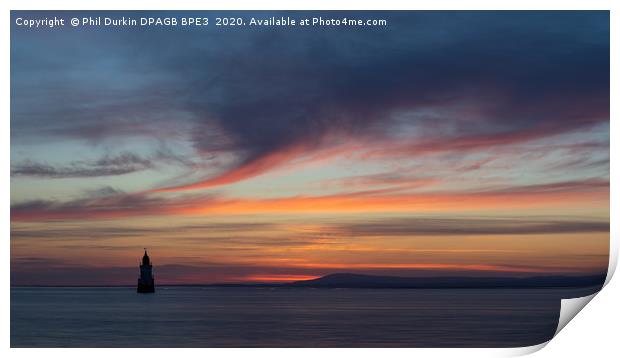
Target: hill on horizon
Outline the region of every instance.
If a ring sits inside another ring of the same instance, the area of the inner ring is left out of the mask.
[[[603,285],[606,275],[570,276],[536,276],[520,278],[508,277],[414,277],[382,276],[348,273],[334,273],[315,279],[299,281],[283,284],[281,286],[294,287],[341,288],[490,288],[545,287],[566,287]]]

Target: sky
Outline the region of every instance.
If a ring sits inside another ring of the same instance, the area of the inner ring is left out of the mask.
[[[609,243],[609,13],[604,11],[476,12],[176,12],[11,12],[11,285],[48,285],[135,284],[144,247],[151,256],[156,283],[281,282],[309,279],[338,272],[407,276],[516,276],[601,274],[607,271]],[[16,17],[90,16],[236,16],[266,18],[270,16],[384,18],[389,25],[380,27],[65,27],[30,29],[15,25]]]

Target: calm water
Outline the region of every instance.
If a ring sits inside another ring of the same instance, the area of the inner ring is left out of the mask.
[[[234,288],[160,287],[155,295],[137,295],[133,288],[11,288],[11,347],[371,347],[506,347],[538,344],[551,338],[557,326],[561,298],[585,296],[597,289],[318,289],[306,288]]]

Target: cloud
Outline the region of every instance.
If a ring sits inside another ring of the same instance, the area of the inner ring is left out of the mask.
[[[385,173],[380,173],[365,175],[353,176],[336,179],[331,179],[320,182],[320,185],[325,186],[330,186],[334,184],[346,188],[385,186],[391,186],[392,190],[414,189],[429,186],[437,183],[441,180],[437,178],[425,177],[417,177],[411,173],[393,172],[383,172]]]
[[[11,227],[11,238],[15,240],[36,238],[37,239],[46,239],[67,241],[68,240],[83,240],[86,236],[90,239],[114,239],[122,237],[147,237],[150,235],[167,234],[174,235],[178,240],[193,241],[197,241],[204,240],[205,233],[208,233],[209,240],[233,241],[237,239],[226,235],[235,234],[242,232],[255,232],[258,230],[263,230],[274,229],[278,227],[277,224],[256,222],[232,222],[230,223],[217,223],[182,225],[170,225],[163,227],[145,227],[143,226],[137,227],[118,224],[112,227],[108,226],[100,226],[92,225],[87,227],[75,226],[61,227],[45,226],[44,228],[22,227]],[[213,234],[219,234],[220,236],[214,238]],[[187,233],[193,237],[186,237]],[[201,235],[199,238],[192,235]]]
[[[482,194],[487,193],[490,195],[505,193],[509,194],[530,193],[555,193],[586,192],[604,190],[602,191],[609,190],[610,181],[596,178],[591,179],[556,182],[549,183],[518,186],[503,188],[495,188],[479,192]]]
[[[602,180],[584,180],[533,185],[493,188],[483,191],[408,193],[399,187],[383,189],[358,191],[320,196],[294,196],[274,198],[231,198],[213,194],[191,195],[169,198],[148,192],[133,194],[119,194],[108,196],[96,196],[64,202],[54,201],[31,201],[14,204],[11,208],[11,221],[31,221],[57,219],[64,220],[83,218],[113,218],[133,216],[160,215],[227,215],[281,213],[329,213],[342,212],[351,213],[374,212],[432,212],[461,209],[472,210],[485,209],[546,208],[578,204],[583,209],[609,200],[609,182]]]
[[[405,218],[378,220],[360,223],[360,222],[343,225],[334,225],[332,229],[354,236],[423,236],[474,235],[522,235],[576,233],[609,232],[609,222],[574,219],[546,219],[514,218],[419,218]]]
[[[34,41],[23,29],[13,28],[12,64],[12,132],[20,138],[48,135],[100,141],[135,136],[188,139],[198,154],[228,154],[230,158],[222,172],[168,187],[164,191],[210,188],[249,179],[328,146],[349,141],[375,146],[377,155],[447,151],[455,154],[523,143],[581,130],[609,120],[609,12],[380,12],[390,25],[382,28],[357,28],[344,31],[321,28],[218,32],[205,39],[203,31],[143,31],[117,29],[113,31],[65,32],[62,37],[43,34]],[[29,85],[29,76],[37,76],[37,89]],[[370,16],[377,13],[356,11],[352,16]],[[41,56],[38,51],[49,53],[54,48],[53,57]],[[79,43],[80,51],[72,51]]]
[[[176,186],[156,189],[152,192],[166,192],[208,188],[233,183],[252,177],[259,175],[277,166],[283,162],[291,160],[302,151],[299,148],[295,149],[292,148],[285,152],[278,152],[267,155],[255,160],[252,160],[224,173],[202,181],[190,184]]]
[[[190,198],[182,197],[171,200],[142,193],[132,194],[118,192],[112,195],[95,195],[70,201],[36,200],[20,203],[12,206],[11,220],[55,220],[89,218],[115,218],[131,216],[139,216],[176,214],[181,213],[200,204],[208,206],[210,201],[215,200],[213,195],[194,196]]]
[[[71,178],[90,177],[113,176],[127,174],[152,168],[153,164],[150,160],[142,158],[134,154],[125,152],[115,156],[106,156],[100,159],[93,161],[76,161],[72,162],[67,166],[54,166],[46,164],[30,162],[12,165],[11,170],[11,176],[25,176],[49,178]]]
[[[478,150],[543,138],[608,120],[608,103],[607,43],[587,44],[571,39],[566,18],[557,14],[543,18],[535,16],[501,16],[496,13],[493,17],[479,14],[453,17],[443,14],[434,14],[429,17],[448,22],[446,28],[433,28],[413,14],[407,24],[417,24],[404,29],[401,16],[392,20],[392,31],[404,31],[399,35],[386,36],[377,42],[376,35],[363,30],[359,35],[326,33],[312,34],[325,41],[311,49],[304,47],[308,38],[297,33],[292,35],[269,33],[258,37],[255,47],[234,49],[221,59],[222,63],[238,63],[238,71],[219,70],[218,61],[204,82],[204,91],[190,91],[194,112],[207,112],[236,143],[239,163],[232,166],[229,173],[245,172],[267,158],[278,158],[268,168],[286,163],[290,158],[281,154],[301,144],[307,150],[314,150],[330,137],[358,137],[382,145],[392,142],[392,133],[403,127],[435,132],[430,138],[411,137],[403,140],[411,152],[438,150],[456,152]],[[428,33],[431,29],[450,33],[438,39],[440,47],[420,39],[416,32]],[[260,61],[238,61],[242,51],[261,54]],[[197,134],[194,144],[201,150],[209,151],[209,141],[202,141]],[[579,60],[564,56],[567,47],[585,57]],[[435,123],[420,118],[420,112],[434,113]],[[301,44],[287,48],[280,44],[301,38]],[[212,177],[186,188],[214,184]],[[308,64],[318,53],[331,54]],[[190,61],[183,69],[196,68],[196,62]],[[409,114],[409,121],[394,120]],[[213,89],[219,96],[212,98],[208,95]],[[525,55],[534,51],[538,54],[535,58]],[[583,76],[582,70],[587,70],[592,77]],[[579,106],[570,101],[579,98]],[[240,181],[248,176],[235,176]]]

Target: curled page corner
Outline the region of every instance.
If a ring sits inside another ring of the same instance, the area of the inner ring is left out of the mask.
[[[608,272],[604,283],[603,288],[609,283],[613,276],[617,267],[618,261],[618,257],[619,245],[618,240],[611,239],[610,242],[610,248],[609,259]]]
[[[552,338],[545,342],[535,345],[524,347],[520,347],[508,350],[504,356],[511,357],[525,356],[536,352],[542,349],[580,312],[598,293],[597,291],[596,293],[586,296],[576,298],[564,299],[561,300],[560,316],[559,315],[558,325]]]
[[[618,262],[618,252],[617,248],[618,243],[614,240],[610,240],[610,248],[608,272],[604,283],[600,290],[590,295],[586,296],[561,300],[560,317],[559,315],[558,325],[553,337],[557,336],[558,334],[590,301],[608,285],[616,270]],[[534,346],[520,348],[517,355],[523,355],[533,353],[543,348],[550,341]]]
[[[612,245],[610,251],[608,272],[604,284],[599,291],[587,296],[580,297],[561,300],[561,304],[560,315],[557,328],[554,337],[586,306],[590,301],[608,285],[617,267],[617,250],[613,250],[615,244],[612,239],[610,245]],[[546,343],[542,347],[538,348],[541,349]]]
[[[510,357],[515,357],[528,355],[536,352],[544,348],[561,330],[565,328],[568,323],[608,284],[616,268],[617,258],[612,254],[610,257],[610,261],[609,270],[603,287],[598,291],[590,295],[586,296],[561,300],[560,315],[558,321],[558,325],[552,338],[545,342],[535,345],[510,349],[504,352],[503,356]]]
[[[508,350],[504,356],[509,357],[516,357],[525,356],[536,352],[544,348],[550,341],[551,340],[538,344],[530,346],[514,348]]]
[[[599,292],[586,296],[576,298],[566,299],[562,299],[561,301],[560,318],[559,316],[558,326],[554,335],[555,336],[592,300]]]

